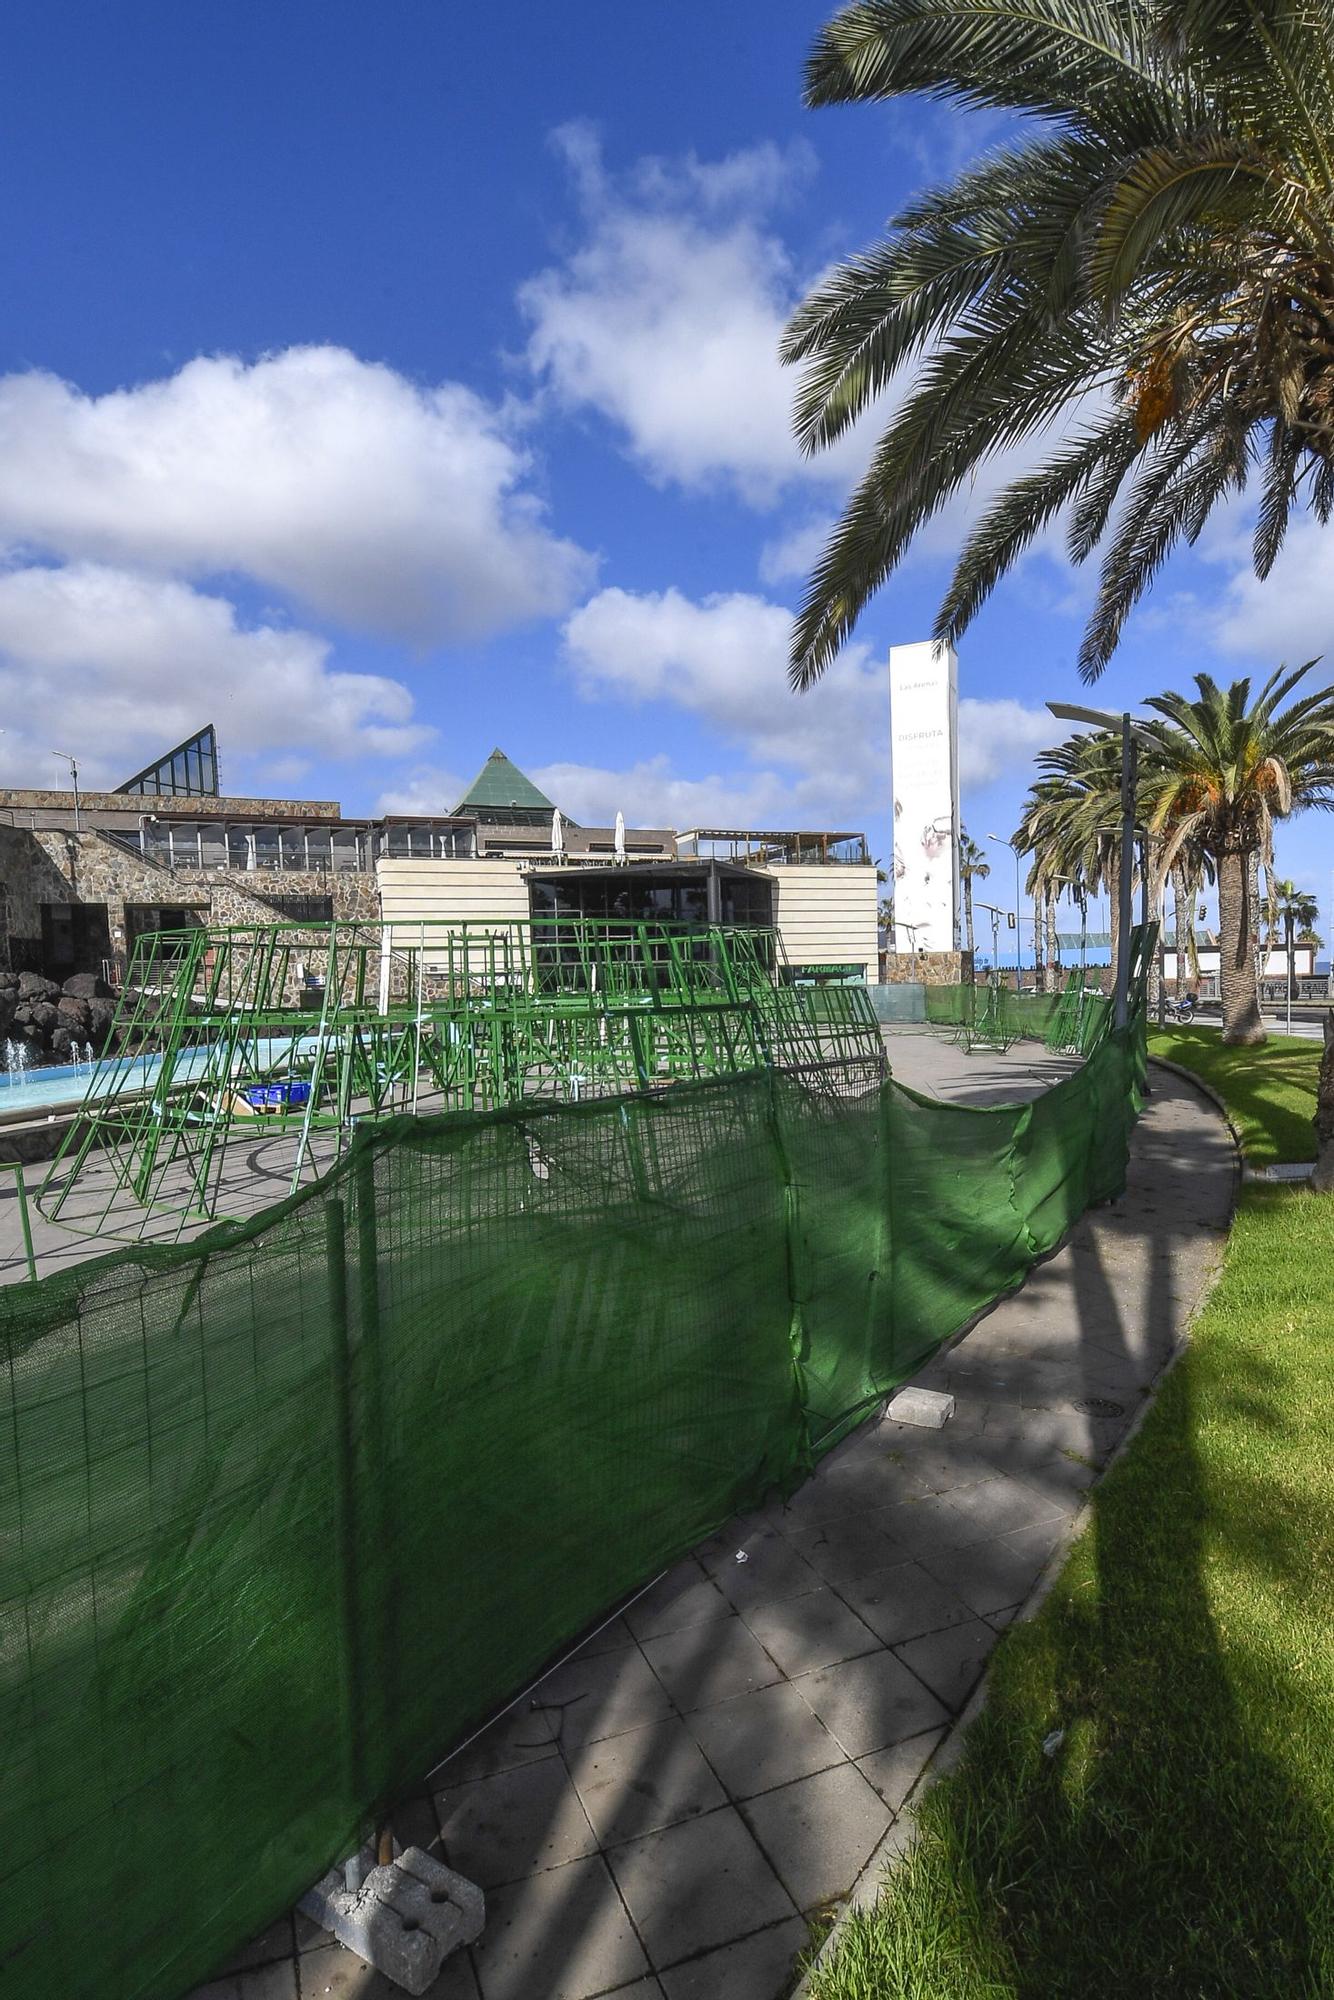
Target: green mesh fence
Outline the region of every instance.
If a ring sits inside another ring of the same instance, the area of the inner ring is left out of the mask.
[[[326,1180],[246,1227],[230,1225],[188,1247],[130,1250],[0,1295],[0,1990],[18,2000],[173,2000],[290,1903],[467,1732],[603,1611],[770,1488],[790,1489],[867,1408],[1049,1252],[1088,1203],[1121,1191],[1142,1062],[1139,1036],[1104,1038],[1085,1065],[1029,1105],[975,1111],[919,1097],[892,1082],[843,1100],[771,1071],[626,1098],[394,1121],[365,1133]]]
[[[966,1047],[1006,1047],[1019,1038],[1040,1039],[1049,1048],[1087,1057],[1108,1029],[1112,1004],[1106,997],[1077,987],[1078,974],[1071,975],[1063,992],[1046,994],[1016,993],[1003,985],[928,985],[925,989],[926,1022],[931,1027],[945,1031]]]

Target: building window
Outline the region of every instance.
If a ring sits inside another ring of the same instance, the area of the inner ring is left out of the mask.
[[[334,917],[333,897],[328,896],[266,895],[262,900],[285,920],[314,924],[332,922]]]

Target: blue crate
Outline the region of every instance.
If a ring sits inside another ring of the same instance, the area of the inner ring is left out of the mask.
[[[247,1086],[240,1094],[252,1108],[258,1110],[282,1110],[303,1107],[308,1103],[312,1087],[307,1081],[289,1081]]]

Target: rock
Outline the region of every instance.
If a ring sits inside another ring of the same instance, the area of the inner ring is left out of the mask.
[[[75,1038],[68,1027],[58,1026],[52,1032],[50,1039],[51,1053],[61,1061],[69,1060],[71,1051]]]
[[[45,1000],[56,1000],[60,995],[61,989],[58,983],[34,972],[24,972],[19,976],[18,991],[21,999],[27,1001],[36,999]]]
[[[108,999],[112,997],[112,990],[99,975],[91,973],[77,973],[66,979],[63,988],[64,995],[88,1001],[94,999]]]
[[[84,998],[64,996],[56,1004],[57,1013],[68,1028],[84,1033],[88,1031],[90,1024],[90,1002]]]
[[[116,1009],[114,999],[94,998],[87,1003],[89,1022],[89,1032],[95,1037],[104,1036],[109,1028],[114,1017]]]
[[[55,1005],[45,999],[36,999],[29,1003],[28,1011],[31,1022],[43,1037],[48,1036],[58,1023],[60,1018]]]
[[[14,1010],[12,1017],[13,1026],[17,1029],[25,1029],[31,1025],[31,1004],[25,1001],[20,1001]]]
[[[12,1022],[16,1006],[16,996],[14,992],[0,990],[0,1039],[6,1036]]]

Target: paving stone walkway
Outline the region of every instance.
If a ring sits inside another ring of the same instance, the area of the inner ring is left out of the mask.
[[[487,1890],[487,1928],[474,1950],[449,1964],[430,2000],[775,2000],[789,1988],[812,1915],[848,1891],[976,1684],[999,1634],[1028,1596],[1093,1478],[1133,1418],[1215,1269],[1233,1195],[1234,1156],[1218,1114],[1185,1083],[1160,1071],[1134,1143],[1126,1198],[1083,1219],[1067,1246],[917,1379],[955,1393],[957,1415],[942,1433],[872,1422],[845,1442],[792,1501],[731,1522],[548,1677],[532,1697],[444,1767],[395,1822],[399,1837],[428,1847]],[[300,1917],[282,1919],[196,2000],[390,2000],[397,1990]],[[1040,1073],[1030,1047],[987,1058],[973,1085],[986,1092]],[[949,1062],[934,1058],[941,1095],[957,1095]]]

